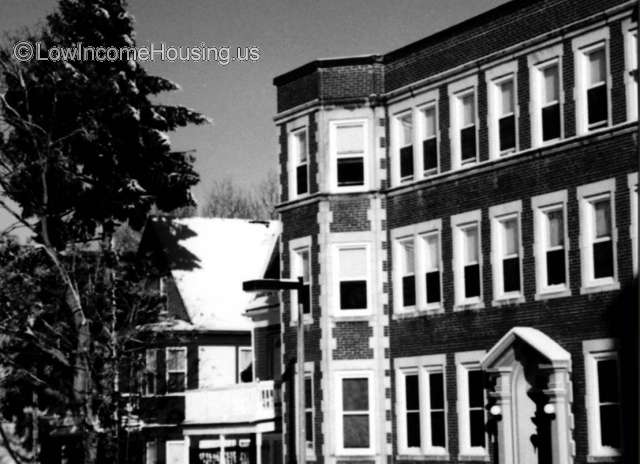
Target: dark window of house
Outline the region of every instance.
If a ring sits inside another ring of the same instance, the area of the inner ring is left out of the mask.
[[[296,193],[299,195],[304,194],[308,192],[308,161],[307,138],[307,133],[304,128],[293,133],[292,143],[293,141],[292,150],[292,154],[295,160],[296,172]]]
[[[542,71],[543,91],[542,114],[542,137],[543,141],[553,140],[561,136],[560,99],[559,72],[558,63],[546,67]]]
[[[424,241],[426,256],[424,257],[425,263],[425,271],[426,299],[427,304],[440,302],[440,270],[439,235],[438,233],[432,233],[424,236]]]
[[[520,251],[519,242],[518,217],[512,217],[501,222],[503,234],[503,256],[502,260],[503,270],[503,289],[505,293],[520,291],[520,260],[519,255]]]
[[[340,274],[340,308],[344,310],[359,309],[367,309],[367,279],[366,248],[345,248],[339,250]]]
[[[414,171],[413,142],[413,120],[411,112],[398,117],[398,120],[400,132],[399,136],[400,150],[400,174],[401,180],[409,180],[413,179]]]
[[[370,445],[369,418],[369,401],[368,378],[350,378],[342,380],[342,386],[343,436],[343,444],[344,448],[368,448]]]
[[[446,427],[445,422],[444,385],[444,377],[442,372],[430,372],[429,377],[430,409],[431,421],[431,445],[435,447],[445,447],[446,440],[445,435]]]
[[[364,125],[360,123],[346,124],[347,123],[336,126],[336,146],[337,168],[337,182],[340,187],[364,185],[364,160],[365,146]]]
[[[593,258],[594,278],[614,277],[614,266],[613,247],[611,218],[611,199],[608,197],[592,202],[592,206],[595,218],[595,234],[593,246]]]
[[[588,116],[588,122],[589,126],[599,125],[606,122],[608,118],[607,88],[606,77],[606,55],[603,47],[588,54],[588,83],[587,94]]]
[[[515,131],[515,92],[513,79],[508,79],[498,84],[500,97],[500,115],[498,123],[500,152],[513,150],[515,147],[516,132]]]
[[[423,110],[425,125],[425,137],[422,144],[423,152],[423,168],[425,172],[429,172],[436,171],[438,166],[437,127],[436,109],[435,106],[431,106]]]
[[[470,445],[473,447],[484,447],[485,443],[485,422],[484,399],[484,394],[483,375],[481,370],[468,370],[468,387],[469,409],[469,419]]]
[[[462,164],[475,161],[476,159],[476,125],[475,102],[475,93],[469,93],[460,97],[462,116],[460,135],[461,155],[461,160]]]
[[[406,426],[407,436],[407,447],[420,447],[421,443],[420,414],[419,396],[420,398],[418,374],[405,375]]]
[[[464,243],[464,277],[465,297],[468,298],[480,296],[480,274],[479,251],[479,247],[478,226],[471,226],[463,229]]]
[[[621,425],[620,418],[619,386],[618,377],[618,367],[616,359],[606,359],[597,361],[598,388],[601,442],[602,446],[608,446],[614,448],[620,448],[620,429]]]
[[[566,283],[565,247],[564,246],[564,213],[563,209],[555,209],[546,212],[547,242],[546,261],[547,281],[547,285],[557,285]]]

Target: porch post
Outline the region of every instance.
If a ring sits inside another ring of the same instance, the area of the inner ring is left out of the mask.
[[[184,438],[184,462],[185,464],[189,464],[190,462],[191,444],[191,440],[189,435],[185,435]]]
[[[573,423],[571,409],[571,390],[569,374],[569,368],[564,366],[545,366],[542,368],[549,371],[549,377],[548,388],[542,391],[548,398],[548,403],[545,412],[553,415],[551,422],[551,442],[552,462],[555,464],[569,464],[573,463],[574,449],[572,438],[572,433]]]
[[[262,457],[261,453],[262,449],[262,433],[260,432],[256,432],[255,446],[256,452],[256,464],[262,464]]]
[[[500,367],[492,371],[492,374],[496,376],[495,390],[488,395],[496,399],[496,404],[501,408],[501,416],[497,421],[496,425],[497,429],[498,453],[498,463],[503,464],[508,464],[512,463],[514,458],[513,451],[512,433],[513,429],[512,418],[512,381],[512,367]]]

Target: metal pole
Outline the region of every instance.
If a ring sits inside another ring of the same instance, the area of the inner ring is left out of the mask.
[[[298,277],[297,300],[298,305],[297,312],[297,364],[298,370],[296,379],[297,391],[297,419],[298,443],[297,447],[298,455],[297,464],[305,464],[306,460],[306,444],[305,397],[305,392],[304,385],[305,381],[304,354],[304,334],[303,305],[301,300],[303,285],[303,277]]]

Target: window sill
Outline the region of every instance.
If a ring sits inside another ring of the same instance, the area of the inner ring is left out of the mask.
[[[314,323],[314,321],[313,317],[309,315],[307,318],[306,314],[303,318],[303,325],[310,325]],[[290,322],[290,327],[297,327],[297,318],[295,319],[291,319]]]
[[[329,317],[332,321],[346,322],[370,321],[372,314],[368,312],[365,314],[335,314]]]
[[[482,301],[474,301],[476,302],[470,301],[472,302],[467,302],[455,304],[454,311],[458,312],[463,311],[474,311],[482,309],[484,309],[484,302]]]
[[[395,456],[397,461],[403,460],[401,461],[422,461],[426,460],[431,461],[446,461],[450,460],[450,456],[447,452],[446,454],[401,454]]]
[[[358,454],[357,455],[358,451],[348,451],[342,450],[334,455],[330,456],[339,461],[375,461],[377,457],[371,450],[366,449],[361,451],[362,454]]]
[[[524,296],[520,294],[511,296],[509,295],[500,296],[492,301],[492,306],[497,307],[507,306],[511,306],[525,302]]]
[[[482,462],[489,462],[490,458],[488,454],[462,454],[458,456],[458,460],[467,462],[471,461]]]
[[[414,318],[424,316],[431,316],[444,313],[444,307],[440,305],[436,307],[425,307],[416,309],[414,308],[410,310],[403,310],[399,312],[394,312],[392,318],[395,320],[400,320]]]
[[[549,299],[559,298],[571,296],[571,290],[568,288],[557,290],[549,290],[540,292],[535,294],[534,299],[536,301],[544,300]]]
[[[588,455],[587,458],[587,462],[592,463],[615,463],[622,462],[621,459],[622,459],[620,455],[604,455],[600,456],[594,455]]]
[[[587,294],[603,292],[618,290],[620,289],[620,283],[617,281],[610,281],[610,282],[599,284],[597,283],[586,286],[582,286],[580,290],[580,294]]]

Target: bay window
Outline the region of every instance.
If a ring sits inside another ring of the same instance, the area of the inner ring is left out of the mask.
[[[334,164],[333,171],[333,185],[340,190],[349,190],[358,189],[366,185],[366,125],[365,121],[360,120],[335,121],[331,123],[330,138],[331,151]]]

